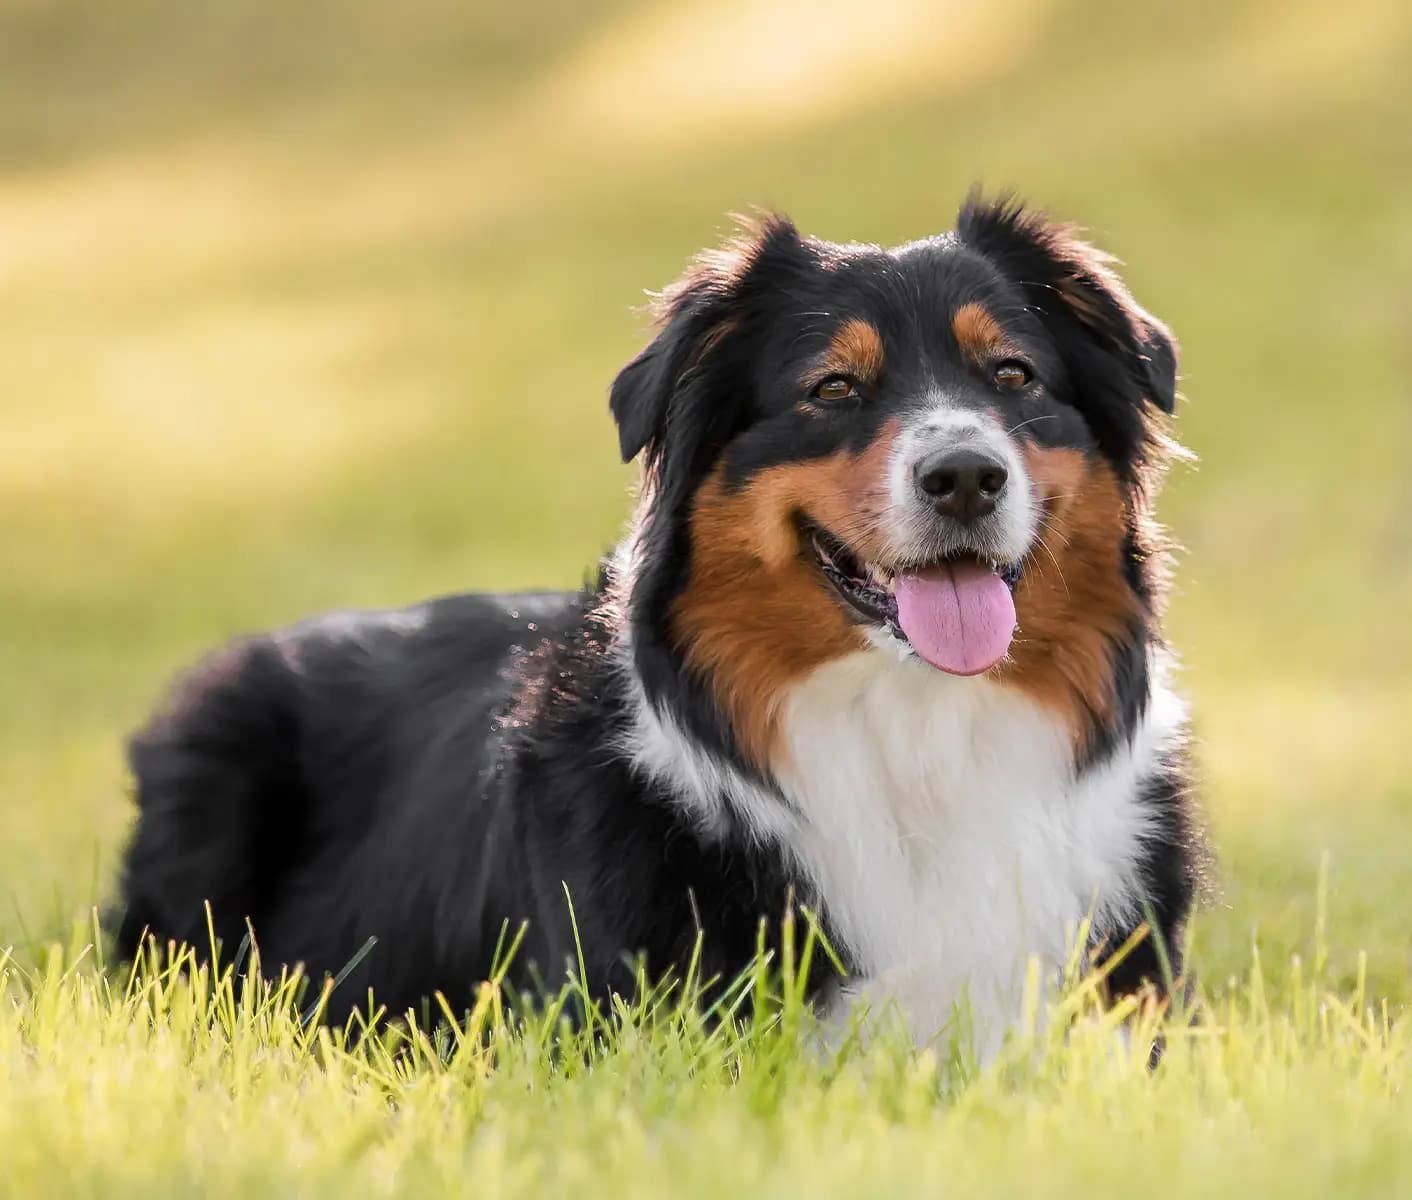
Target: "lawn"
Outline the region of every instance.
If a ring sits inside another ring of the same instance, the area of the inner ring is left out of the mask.
[[[21,0],[0,8],[0,757],[0,948],[7,947],[0,1040],[0,1192],[369,1194],[413,1187],[511,1195],[575,1188],[648,1194],[1152,1191],[1299,1195],[1412,1190],[1407,1007],[1412,1000],[1412,744],[1412,475],[1404,464],[1412,433],[1412,9],[1393,0],[1148,4],[1043,0],[786,5],[780,0],[542,0],[541,4],[331,3]],[[631,474],[617,463],[605,386],[644,335],[636,305],[725,227],[725,212],[770,204],[826,237],[891,242],[945,228],[971,181],[1010,186],[1088,225],[1184,343],[1181,435],[1201,462],[1173,473],[1161,511],[1185,549],[1168,623],[1195,707],[1220,882],[1193,934],[1205,1024],[1173,1037],[1163,1069],[1150,1076],[1089,1021],[1066,1043],[1044,1039],[980,1078],[886,1042],[835,1061],[812,1050],[802,1015],[711,1038],[686,1017],[626,1018],[585,1053],[550,1054],[541,1034],[486,1016],[490,1048],[446,1056],[313,1038],[276,1001],[242,1011],[208,989],[157,979],[131,992],[84,947],[130,817],[120,742],[182,663],[222,638],[332,606],[403,603],[444,590],[577,583],[621,527]]]

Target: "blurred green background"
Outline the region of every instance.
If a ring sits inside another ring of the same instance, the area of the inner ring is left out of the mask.
[[[105,892],[130,813],[120,742],[180,665],[222,638],[332,606],[401,604],[447,589],[576,584],[620,529],[631,474],[617,464],[605,386],[644,336],[638,304],[727,226],[723,214],[757,204],[787,209],[808,232],[891,243],[946,228],[971,182],[1010,187],[1072,219],[1121,257],[1138,298],[1172,323],[1185,345],[1180,433],[1202,462],[1173,474],[1161,511],[1186,549],[1169,622],[1195,702],[1223,888],[1199,925],[1200,970],[1217,980],[1246,963],[1253,933],[1272,963],[1312,944],[1320,857],[1327,855],[1332,972],[1348,976],[1365,946],[1378,991],[1412,999],[1412,748],[1412,384],[1412,6],[1401,0],[1188,3],[896,0],[541,0],[537,2],[186,0],[10,0],[0,7],[0,892],[0,946],[56,935]]]

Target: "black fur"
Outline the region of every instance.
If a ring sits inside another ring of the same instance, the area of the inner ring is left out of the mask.
[[[227,956],[252,926],[265,964],[301,963],[314,979],[338,973],[372,937],[378,941],[343,983],[332,1010],[365,1004],[369,988],[395,1013],[439,990],[458,1003],[486,976],[504,925],[529,924],[511,982],[560,981],[581,949],[595,994],[630,988],[639,955],[652,975],[684,966],[701,930],[707,974],[730,978],[752,958],[761,921],[772,927],[795,895],[818,903],[787,850],[731,828],[705,830],[680,798],[638,772],[627,757],[633,685],[674,718],[708,755],[767,786],[769,778],[743,755],[707,684],[687,669],[667,614],[687,580],[693,497],[713,469],[735,488],[770,466],[864,445],[931,375],[971,394],[944,321],[923,322],[971,295],[1008,314],[1045,380],[1045,416],[1026,436],[1103,455],[1138,496],[1155,452],[1150,408],[1173,409],[1176,353],[1165,327],[1139,309],[1100,256],[1065,230],[1011,204],[970,201],[962,211],[957,234],[889,252],[806,240],[786,220],[770,219],[739,244],[701,260],[663,300],[661,332],[615,380],[610,397],[624,458],[643,457],[645,478],[632,580],[610,576],[580,594],[451,597],[397,612],[334,615],[236,643],[199,667],[130,746],[140,816],[125,860],[117,937],[122,953],[133,956],[147,933],[207,948],[206,903]],[[800,414],[795,382],[801,356],[825,343],[843,313],[867,311],[891,344],[916,344],[916,358],[890,360],[889,390],[874,408],[827,420]],[[1196,869],[1180,763],[1144,783],[1141,799],[1158,813],[1147,871],[1148,897],[1174,957]],[[1156,636],[1154,616],[1112,649],[1117,717],[1096,725],[1079,769],[1102,760],[1139,720],[1149,697],[1145,650]],[[1122,531],[1131,586],[1149,613],[1160,587],[1140,528]],[[1156,976],[1156,961],[1144,949],[1114,975],[1122,988]],[[632,663],[624,665],[609,645],[630,632]]]
[[[1172,761],[1142,784],[1139,801],[1149,809],[1154,831],[1143,873],[1147,889],[1144,923],[1149,933],[1115,964],[1107,979],[1113,994],[1134,993],[1147,981],[1161,991],[1180,981],[1183,969],[1185,922],[1198,893],[1206,852],[1193,822],[1188,767],[1183,761]],[[1094,930],[1099,962],[1122,947],[1135,932],[1135,928]]]
[[[126,861],[118,942],[131,955],[148,931],[207,950],[207,901],[226,956],[233,954],[251,923],[265,964],[302,963],[313,978],[337,974],[372,936],[379,941],[340,986],[342,1005],[365,1003],[369,987],[395,1013],[440,990],[461,1001],[487,972],[504,923],[530,922],[510,979],[521,987],[563,976],[577,954],[566,886],[594,993],[630,989],[637,954],[654,974],[688,963],[701,920],[705,973],[729,976],[754,954],[760,920],[783,917],[794,880],[776,855],[701,840],[667,795],[635,778],[612,748],[624,707],[602,643],[609,634],[583,594],[450,598],[391,613],[342,613],[238,644],[207,662],[185,682],[173,705],[132,742],[141,818]]]

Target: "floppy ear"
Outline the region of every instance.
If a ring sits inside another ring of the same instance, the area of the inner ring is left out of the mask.
[[[722,440],[735,424],[743,398],[728,378],[733,360],[738,364],[747,332],[747,305],[770,264],[782,265],[797,258],[804,249],[796,229],[786,217],[770,216],[754,222],[743,221],[739,236],[721,248],[699,255],[680,279],[660,294],[654,307],[658,331],[651,343],[617,375],[610,390],[610,410],[617,424],[623,461],[629,461],[645,451],[649,466],[660,464],[670,430],[673,442],[682,439],[708,444]],[[674,446],[674,457],[681,457],[690,447]]]
[[[1140,307],[1112,268],[1113,258],[1084,241],[1074,226],[1053,221],[1007,196],[988,202],[973,191],[960,212],[957,229],[962,242],[983,254],[1023,290],[1027,303],[1053,333],[1076,385],[1075,405],[1091,417],[1102,443],[1107,437],[1118,456],[1138,450],[1147,438],[1147,422],[1141,408],[1145,402],[1170,415],[1176,402],[1177,345],[1166,325]]]
[[[651,342],[617,374],[610,391],[610,410],[617,424],[622,458],[626,463],[651,446],[654,452],[666,428],[674,394],[688,379],[694,368],[699,372],[713,347],[729,329],[729,314],[734,287],[731,274],[699,262],[660,297],[656,307],[659,330]]]

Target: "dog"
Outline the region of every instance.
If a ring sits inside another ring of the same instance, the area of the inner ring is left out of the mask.
[[[299,964],[314,979],[342,973],[332,1008],[375,1000],[398,1013],[439,992],[456,1003],[489,974],[507,928],[525,927],[507,978],[526,990],[576,976],[593,997],[633,991],[642,970],[736,977],[795,903],[814,914],[844,973],[817,957],[807,986],[824,1012],[859,1000],[896,1007],[921,1043],[955,1028],[961,1013],[989,1045],[1018,1017],[1029,962],[1060,971],[1082,930],[1114,993],[1171,986],[1204,857],[1193,806],[1186,718],[1160,628],[1169,553],[1153,516],[1153,491],[1174,446],[1166,429],[1176,401],[1177,344],[1080,233],[1013,199],[970,194],[953,232],[889,249],[804,237],[786,217],[755,218],[721,248],[702,254],[657,300],[656,336],[615,378],[609,398],[624,460],[642,461],[637,506],[625,538],[581,593],[460,594],[399,611],[340,613],[235,642],[197,667],[129,746],[139,816],[123,863],[117,943],[131,957],[152,937],[231,952],[251,931],[265,967]]]

